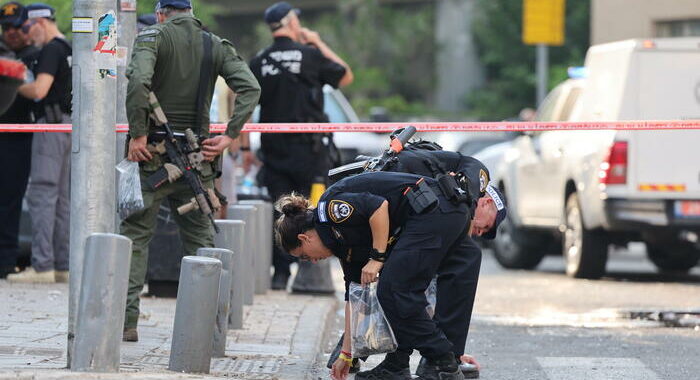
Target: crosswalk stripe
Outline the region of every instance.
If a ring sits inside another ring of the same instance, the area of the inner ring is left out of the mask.
[[[582,379],[591,380],[659,380],[658,376],[644,365],[640,360],[633,358],[589,357],[538,357],[537,359],[540,365],[550,380],[578,380]]]

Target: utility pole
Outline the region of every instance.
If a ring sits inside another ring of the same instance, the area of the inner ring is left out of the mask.
[[[69,297],[68,352],[68,363],[70,363],[74,339],[87,237],[93,233],[112,233],[115,229],[115,180],[116,110],[117,64],[116,50],[117,46],[117,5],[114,0],[74,0],[72,24],[73,40],[73,120],[71,166],[70,277]]]
[[[539,107],[546,96],[548,85],[548,70],[549,62],[548,55],[548,46],[544,44],[536,44],[536,72],[537,82],[536,95],[537,107]]]
[[[136,0],[116,0],[119,8],[119,24],[117,54],[117,85],[116,108],[116,120],[118,124],[128,124],[125,102],[127,85],[128,81],[125,75],[128,64],[130,59],[137,30]],[[118,133],[116,137],[116,162],[120,162],[125,156],[127,133]],[[120,221],[119,217],[115,212],[115,233],[119,233],[119,227]]]

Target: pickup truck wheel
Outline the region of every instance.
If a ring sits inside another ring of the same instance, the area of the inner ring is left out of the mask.
[[[687,272],[692,268],[697,265],[700,258],[700,251],[692,245],[688,243],[674,242],[667,244],[659,244],[650,242],[646,242],[647,252],[647,256],[661,272],[668,272],[683,273]]]
[[[501,224],[492,245],[495,257],[501,266],[510,269],[534,269],[542,260],[546,252],[546,240],[539,234],[533,233],[529,233],[518,227],[517,228],[508,215]]]
[[[565,228],[562,239],[563,251],[566,263],[566,274],[572,277],[579,278],[598,279],[604,275],[607,258],[608,244],[603,233],[586,229],[583,222],[577,194],[573,193],[568,197],[566,205]]]

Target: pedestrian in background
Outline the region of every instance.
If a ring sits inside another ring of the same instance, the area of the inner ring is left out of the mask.
[[[232,143],[250,116],[258,100],[260,87],[243,59],[239,56],[230,42],[203,30],[202,23],[194,17],[190,0],[160,0],[156,6],[157,25],[145,28],[137,35],[130,64],[127,70],[128,83],[126,104],[130,139],[127,159],[140,163],[141,179],[146,178],[167,163],[167,155],[152,154],[147,146],[162,141],[164,137],[149,118],[151,111],[148,99],[150,91],[155,94],[174,132],[183,132],[190,127],[196,135],[206,138],[202,143],[202,152],[206,160],[197,172],[206,189],[213,189],[217,169],[210,163]],[[154,190],[142,180],[144,209],[128,217],[121,223],[121,233],[133,241],[123,341],[138,341],[137,326],[139,315],[139,295],[143,287],[147,270],[149,243],[156,225],[157,214],[163,199],[168,198],[172,211],[189,202],[195,195],[183,177]],[[213,247],[213,230],[207,217],[198,210],[183,215],[173,212],[187,255],[195,255],[198,248]],[[223,77],[229,87],[237,94],[234,114],[229,120],[226,134],[209,138],[209,111],[217,75]]]
[[[0,133],[0,164],[3,168],[0,172],[0,226],[0,278],[4,278],[9,274],[14,273],[19,250],[18,239],[22,202],[26,190],[29,177],[31,161],[32,133]],[[33,46],[27,35],[21,31],[22,25],[27,19],[27,12],[24,6],[16,2],[10,2],[0,6],[0,25],[2,29],[2,38],[1,43],[14,53],[15,57],[23,62],[30,70],[39,53],[39,49]],[[34,122],[32,111],[33,100],[18,95],[8,110],[0,116],[0,123],[18,123],[25,124]]]
[[[349,85],[353,80],[353,74],[349,66],[323,42],[318,33],[302,27],[299,20],[300,11],[286,2],[278,2],[266,9],[264,16],[274,38],[273,44],[259,53],[250,63],[251,69],[260,83],[262,90],[260,101],[260,123],[286,122],[291,123],[328,122],[328,118],[324,111],[324,101],[323,86],[327,84],[335,88]],[[261,150],[263,166],[261,176],[262,184],[267,187],[272,198],[276,199],[285,194],[295,192],[309,196],[313,183],[325,178],[332,164],[329,147],[333,140],[323,142],[318,134],[264,133],[261,137]],[[273,260],[275,270],[271,285],[272,289],[285,289],[290,275],[290,264],[294,258],[275,245]],[[243,141],[242,150],[249,149]]]
[[[67,282],[69,266],[70,162],[71,138],[69,133],[45,133],[35,133],[33,139],[30,181],[27,193],[27,201],[32,221],[32,249],[31,266],[21,273],[8,275],[8,280],[12,282]],[[71,123],[71,99],[72,79],[71,62],[72,50],[70,44],[59,30],[55,21],[55,9],[45,4],[37,3],[26,6],[27,18],[21,29],[41,50],[33,70],[35,80],[20,87],[19,94],[35,101],[34,112],[37,122],[50,124]]]

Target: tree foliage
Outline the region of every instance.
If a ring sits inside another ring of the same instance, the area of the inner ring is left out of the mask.
[[[523,0],[477,0],[478,13],[475,17],[473,32],[479,51],[479,57],[486,70],[487,81],[485,87],[473,93],[464,100],[473,115],[481,120],[498,120],[516,115],[523,107],[534,107],[536,100],[535,47],[522,44],[521,40]],[[573,0],[566,3],[566,27],[565,44],[560,47],[549,47],[549,82],[550,89],[565,79],[568,66],[582,66],[589,43],[589,28],[590,0]]]
[[[372,106],[383,106],[393,115],[410,116],[424,114],[434,91],[435,82],[434,67],[436,48],[434,40],[434,13],[432,4],[403,6],[399,7],[380,4],[378,0],[343,0],[335,11],[322,13],[314,18],[308,18],[306,14],[302,14],[302,24],[319,32],[323,40],[351,66],[355,75],[355,82],[344,90],[357,112],[366,116]],[[259,50],[271,42],[269,30],[261,23],[256,31]]]

